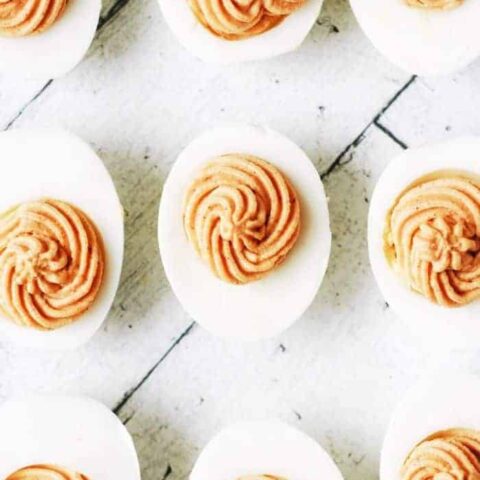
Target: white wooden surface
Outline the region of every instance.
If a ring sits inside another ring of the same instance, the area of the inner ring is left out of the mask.
[[[219,428],[241,418],[279,417],[296,425],[319,440],[335,459],[347,480],[376,480],[380,447],[391,411],[404,389],[423,371],[436,362],[436,354],[409,337],[381,297],[369,269],[366,250],[367,203],[376,179],[389,158],[404,148],[458,133],[480,133],[479,62],[453,77],[433,80],[412,78],[380,57],[359,29],[345,0],[328,0],[319,21],[301,49],[272,61],[227,67],[203,65],[182,49],[167,28],[154,0],[111,0],[104,7],[102,26],[86,60],[67,77],[47,84],[0,76],[0,128],[61,125],[77,133],[94,146],[112,173],[126,211],[126,256],[121,287],[106,325],[85,348],[71,353],[55,354],[21,351],[0,343],[0,401],[16,393],[40,390],[87,394],[103,401],[117,412],[135,438],[145,480],[186,478],[200,449]],[[286,134],[304,148],[323,175],[330,203],[334,241],[330,267],[317,299],[302,320],[279,338],[254,344],[221,341],[210,336],[190,320],[171,293],[162,270],[156,243],[156,216],[162,184],[178,152],[199,133],[210,127],[234,121],[265,124]],[[1,158],[2,168],[8,168],[8,159]]]

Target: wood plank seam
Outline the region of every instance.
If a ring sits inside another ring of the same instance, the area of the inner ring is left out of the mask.
[[[347,164],[352,160],[353,156],[351,154],[363,141],[367,132],[372,125],[376,125],[384,115],[390,108],[401,96],[408,89],[415,83],[418,76],[414,75],[398,90],[380,110],[353,141],[345,147],[325,171],[320,175],[323,181],[325,179],[338,168]],[[350,153],[349,159],[345,160],[343,159]],[[383,133],[387,134],[384,130]],[[401,142],[404,146],[403,142]]]
[[[54,79],[49,79],[42,87],[30,100],[26,102],[7,124],[3,129],[5,131],[10,129],[16,122],[25,113],[27,109],[41,97],[55,81]],[[106,14],[100,17],[97,29],[97,36],[107,24],[118,17],[118,15],[131,0],[117,0],[106,13]]]
[[[195,322],[191,322],[190,324],[174,342],[170,346],[160,358],[147,372],[137,384],[126,392],[123,396],[122,400],[112,409],[114,413],[119,416],[124,407],[135,394],[151,376],[156,370],[170,354],[193,330],[196,324]],[[133,417],[134,413],[125,421],[126,422]]]

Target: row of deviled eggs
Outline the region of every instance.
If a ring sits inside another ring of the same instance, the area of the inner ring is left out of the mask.
[[[117,417],[101,403],[84,397],[38,395],[6,401],[0,408],[0,478],[7,480],[141,480],[140,467],[132,438]],[[480,379],[472,374],[454,374],[438,373],[423,380],[408,392],[393,414],[383,445],[381,455],[380,480],[461,480],[478,478],[480,474],[480,420],[478,412],[478,402],[480,398]],[[295,428],[277,420],[262,420],[238,423],[225,428],[210,441],[199,456],[190,475],[190,480],[342,480],[342,474],[326,451],[313,439]]]
[[[205,61],[220,63],[233,63],[268,58],[294,50],[304,41],[319,15],[324,0],[249,0],[242,2],[227,0],[158,0],[167,23],[183,45],[195,55]],[[424,75],[448,74],[466,66],[480,54],[480,34],[477,27],[480,16],[480,3],[475,0],[351,0],[352,7],[360,24],[374,45],[393,63],[412,73]],[[53,4],[48,11],[39,0],[7,0],[0,5],[0,71],[42,78],[58,77],[68,72],[81,61],[93,39],[99,20],[101,0],[48,0]],[[53,8],[63,9],[54,20],[47,17]],[[31,17],[39,18],[32,27]],[[60,7],[54,7],[57,2],[64,2]]]
[[[289,139],[267,128],[252,126],[233,126],[214,129],[195,139],[178,157],[165,183],[159,209],[158,239],[165,272],[177,298],[191,317],[217,336],[253,340],[275,336],[293,324],[311,304],[321,284],[329,262],[331,239],[328,202],[319,174],[306,154]],[[123,211],[113,183],[101,160],[82,140],[62,130],[16,130],[0,133],[0,154],[11,161],[0,182],[0,332],[15,343],[41,348],[69,349],[85,343],[98,329],[107,315],[117,291],[123,260]],[[464,138],[406,151],[391,161],[378,181],[370,203],[368,241],[372,269],[386,301],[411,328],[414,334],[449,347],[477,344],[480,279],[480,169],[478,165],[480,139]]]

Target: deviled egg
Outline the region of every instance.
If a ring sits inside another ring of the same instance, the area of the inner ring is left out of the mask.
[[[393,63],[410,73],[428,76],[452,73],[466,66],[480,55],[480,34],[478,27],[480,20],[480,3],[475,0],[350,0],[353,10],[361,26],[376,48]]]
[[[30,397],[8,401],[0,406],[0,420],[2,427],[0,434],[0,478],[7,480],[49,480],[54,479],[77,480],[140,480],[140,472],[138,460],[133,442],[128,432],[116,416],[101,403],[85,397],[53,396],[46,395]]]
[[[0,302],[0,333],[19,345],[43,348],[67,349],[82,345],[98,330],[110,309],[119,283],[123,254],[123,212],[111,178],[98,156],[80,139],[66,132],[57,130],[14,130],[0,134],[0,153],[6,165],[0,179]]]
[[[203,450],[196,462],[190,476],[190,480],[254,480],[310,480],[314,479],[331,480],[342,480],[342,475],[331,458],[317,442],[302,432],[280,421],[255,421],[235,424],[223,430],[212,439]]]
[[[391,161],[378,181],[370,203],[368,238],[371,265],[378,284],[387,302],[411,327],[412,332],[430,343],[453,346],[478,343],[480,332],[480,189],[480,138],[463,138],[443,143],[407,150]]]
[[[419,383],[404,398],[394,413],[384,441],[381,457],[380,480],[458,480],[480,478],[480,416],[478,410],[478,404],[480,400],[480,381],[478,377],[470,374],[457,374],[453,372],[439,373]]]
[[[27,77],[46,79],[55,78],[63,75],[70,71],[82,60],[94,38],[99,18],[101,6],[101,0],[2,0],[0,4],[0,73],[20,75]]]
[[[180,154],[165,183],[159,211],[159,246],[166,274],[175,294],[189,314],[205,328],[218,336],[254,339],[274,336],[284,330],[300,317],[313,300],[323,279],[328,263],[331,241],[327,201],[321,180],[315,168],[303,151],[288,139],[268,129],[251,126],[217,128],[197,138]]]
[[[243,1],[233,0],[158,0],[167,23],[184,47],[196,56],[205,61],[225,64],[273,57],[296,49],[304,40],[313,26],[320,12],[324,0],[249,0]]]

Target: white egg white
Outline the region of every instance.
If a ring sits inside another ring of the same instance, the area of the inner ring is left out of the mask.
[[[98,228],[103,238],[106,258],[106,267],[103,282],[98,296],[90,309],[70,325],[51,331],[43,331],[19,326],[10,320],[0,316],[0,335],[14,343],[23,346],[47,349],[70,349],[82,345],[98,330],[105,319],[112,304],[119,282],[123,258],[124,233],[123,228],[123,210],[111,178],[103,163],[92,149],[79,138],[62,130],[38,129],[40,130],[14,130],[0,133],[0,153],[4,166],[0,176],[0,213],[19,203],[48,197],[69,202],[83,210]]]
[[[448,74],[463,68],[480,55],[480,31],[478,27],[480,20],[480,0],[465,0],[463,4],[452,10],[429,10],[410,7],[402,0],[350,0],[355,14],[363,30],[377,49],[393,63],[410,73],[429,76]]]
[[[476,346],[480,345],[480,300],[457,308],[448,308],[437,305],[420,294],[413,291],[408,286],[390,266],[384,254],[383,245],[383,235],[388,212],[400,193],[418,179],[428,174],[442,170],[455,170],[480,175],[480,138],[467,137],[432,145],[407,150],[391,160],[379,179],[376,185],[370,204],[368,224],[368,245],[371,266],[378,285],[387,303],[406,323],[414,335],[422,339],[427,345],[438,345],[442,347]]]
[[[454,428],[465,428],[480,430],[480,414],[478,406],[480,401],[480,380],[478,376],[447,371],[446,373],[438,372],[434,375],[424,379],[408,392],[393,414],[383,445],[381,457],[380,480],[401,480],[400,474],[402,466],[408,455],[417,444],[432,434],[442,430]]]
[[[29,78],[46,79],[57,78],[69,72],[82,60],[91,44],[95,34],[99,18],[101,6],[101,0],[70,0],[62,17],[49,29],[41,34],[17,38],[0,37],[0,73],[21,76]]]
[[[330,457],[317,442],[302,432],[282,422],[274,420],[265,421],[246,422],[235,424],[223,430],[212,439],[203,450],[196,462],[190,476],[190,480],[236,480],[243,476],[254,475],[270,475],[279,477],[286,480],[342,480],[342,475],[333,461]]]
[[[214,129],[204,134],[195,140],[181,153],[173,167],[164,186],[160,207],[158,231],[160,251],[167,277],[176,295],[187,312],[205,328],[215,335],[251,340],[274,336],[287,328],[299,318],[314,299],[326,271],[330,252],[331,236],[327,201],[321,180],[313,164],[301,149],[287,138],[269,129],[253,126],[233,126]],[[281,170],[291,182],[300,199],[302,222],[300,237],[283,264],[261,280],[244,285],[233,285],[216,278],[209,268],[198,256],[188,241],[183,226],[183,201],[187,189],[201,167],[217,156],[229,153],[247,153],[265,159]]]
[[[165,19],[170,28],[184,47],[197,57],[207,62],[226,64],[263,59],[272,57],[289,52],[299,47],[312,28],[321,10],[323,0],[308,0],[304,6],[289,16],[279,25],[269,31],[251,38],[234,41],[225,40],[213,34],[198,21],[188,4],[188,0],[158,0]]]
[[[85,475],[92,480],[140,480],[140,470],[137,456],[132,439],[120,420],[103,404],[85,397],[37,395],[8,401],[0,406],[0,423],[2,427],[0,434],[0,478],[4,478],[18,470],[27,466],[38,464],[58,465]]]

